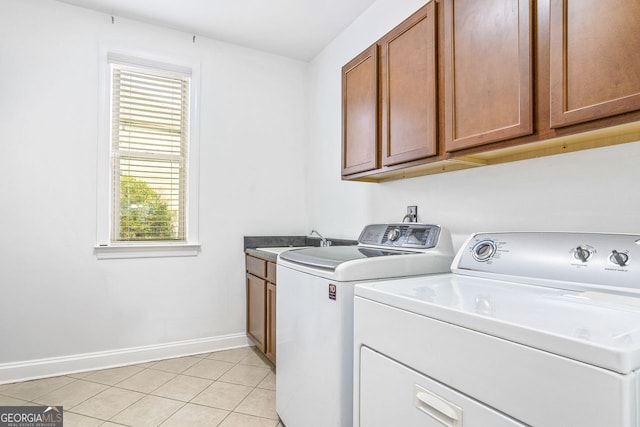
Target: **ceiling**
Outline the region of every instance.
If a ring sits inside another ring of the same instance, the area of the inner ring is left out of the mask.
[[[112,15],[164,26],[207,37],[296,59],[308,61],[316,55],[376,0],[58,0],[63,2],[107,13]]]

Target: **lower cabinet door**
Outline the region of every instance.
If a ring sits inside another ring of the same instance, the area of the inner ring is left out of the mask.
[[[517,421],[451,389],[391,359],[366,347],[362,347],[360,354],[360,399],[359,410],[360,427],[386,427],[390,426],[417,427],[501,427],[526,426]]]
[[[266,295],[267,281],[250,274],[247,274],[246,286],[247,300],[247,334],[255,343],[258,349],[265,352],[266,336]]]
[[[266,315],[267,323],[266,332],[267,330],[266,349],[265,355],[275,364],[276,362],[276,285],[272,283],[267,283],[266,306],[267,311]]]

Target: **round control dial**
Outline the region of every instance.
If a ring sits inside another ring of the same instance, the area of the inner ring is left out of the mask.
[[[486,240],[478,242],[473,248],[472,251],[472,255],[475,260],[481,262],[485,262],[491,259],[494,254],[495,254],[496,250],[496,244],[492,241]]]
[[[617,250],[613,250],[610,256],[609,255],[609,259],[612,263],[617,265],[621,267],[626,266],[629,260],[629,256],[627,253],[623,252],[618,252]]]
[[[393,242],[394,241],[398,240],[398,239],[401,235],[401,230],[397,228],[395,228],[389,232],[388,239],[389,240]]]
[[[573,254],[574,258],[582,262],[587,262],[588,260],[592,255],[592,251],[589,247],[578,246],[573,250]]]

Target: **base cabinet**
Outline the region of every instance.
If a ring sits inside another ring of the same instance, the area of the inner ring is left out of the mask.
[[[276,264],[268,260],[246,254],[246,322],[247,334],[254,342],[257,348],[265,354],[269,360],[275,364],[276,358],[275,313],[276,305]]]

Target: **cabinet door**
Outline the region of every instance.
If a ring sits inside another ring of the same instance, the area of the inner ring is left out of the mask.
[[[377,46],[374,45],[344,66],[342,70],[342,170],[343,176],[375,169],[379,167],[379,158],[377,124],[378,105],[377,78]]]
[[[446,148],[449,152],[531,134],[533,130],[532,67],[532,49],[531,0],[445,0],[444,5],[444,33],[443,48],[444,70],[444,127]]]
[[[398,164],[431,156],[437,154],[437,85],[435,0],[421,9],[379,41],[380,49],[380,67],[382,104],[381,133],[382,161],[385,166]]]
[[[257,348],[264,352],[266,341],[266,291],[267,281],[250,274],[247,274],[246,286],[247,298],[247,333],[251,339],[255,342]]]
[[[624,0],[598,1],[594,0],[551,0],[550,5],[550,113],[551,127],[559,127],[640,109],[640,2]]]
[[[267,283],[267,299],[266,304],[267,316],[266,314],[267,322],[266,356],[275,364],[276,360],[276,285],[272,283]]]

